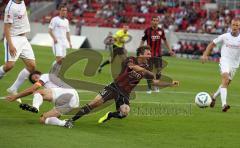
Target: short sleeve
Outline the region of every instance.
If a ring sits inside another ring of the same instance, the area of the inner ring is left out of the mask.
[[[46,84],[49,80],[49,75],[45,74],[43,74],[40,76],[40,80],[43,84],[42,85]]]
[[[4,23],[8,23],[12,24],[13,22],[13,15],[14,17],[13,13],[14,14],[12,9],[10,8],[12,7],[6,7],[5,10],[4,19]]]
[[[49,27],[50,29],[54,29],[55,27],[56,22],[55,24],[56,20],[56,19],[53,18],[50,22]]]
[[[162,34],[161,32],[162,40],[166,41],[166,38],[164,30],[161,30]]]
[[[113,36],[115,38],[117,38],[121,37],[121,30],[117,31]]]
[[[142,37],[142,41],[146,41],[147,39],[147,28],[144,32],[144,35]]]
[[[223,41],[225,34],[218,36],[217,38],[213,40],[213,43],[216,44],[223,42]]]

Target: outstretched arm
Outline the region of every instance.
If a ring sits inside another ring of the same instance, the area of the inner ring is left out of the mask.
[[[179,81],[166,82],[164,81],[157,80],[153,80],[153,84],[154,86],[167,87],[165,86],[171,87],[175,87],[179,86]]]
[[[39,82],[36,82],[35,84],[23,91],[15,95],[7,96],[6,99],[11,102],[14,101],[19,98],[27,96],[34,93],[38,88],[42,86]]]
[[[154,78],[154,74],[148,70],[138,65],[132,64],[134,63],[129,63],[128,65],[130,69],[132,69],[137,72],[143,72],[144,77],[146,77],[148,79],[153,79]]]

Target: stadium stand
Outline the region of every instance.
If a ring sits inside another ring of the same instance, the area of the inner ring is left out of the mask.
[[[178,32],[197,33],[218,34],[229,31],[228,27],[232,18],[240,15],[240,0],[234,0],[230,1],[226,0],[163,0],[159,2],[158,0],[130,0],[126,1],[122,0],[54,0],[56,7],[61,3],[66,3],[69,10],[70,11],[68,17],[72,24],[77,26],[79,36],[81,32],[81,26],[85,25],[86,26],[111,27],[116,28],[121,27],[127,23],[131,29],[143,29],[149,26],[152,16],[159,16],[161,27],[167,30]],[[175,47],[181,47],[176,49],[176,52],[184,54],[201,55],[206,46],[206,41],[199,41],[188,39],[180,39],[180,40]],[[53,10],[48,14],[39,18],[34,19],[34,22],[49,23],[53,16],[57,15],[57,11]],[[40,0],[32,0],[30,5],[30,0],[25,0],[29,10],[29,13],[34,10]],[[3,11],[8,0],[2,0],[0,8],[0,19],[3,19]],[[218,9],[208,8],[205,6],[209,3],[213,3],[218,6]]]

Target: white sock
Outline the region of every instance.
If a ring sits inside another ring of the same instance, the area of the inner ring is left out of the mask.
[[[2,76],[6,73],[5,72],[3,68],[3,66],[1,66],[0,69],[0,76]]]
[[[17,91],[20,86],[24,83],[25,79],[27,79],[30,73],[25,67],[19,74],[16,80],[9,89],[12,91]]]
[[[221,84],[215,93],[214,92],[213,98],[216,99],[216,97],[220,94]]]
[[[37,94],[34,94],[33,103],[33,107],[37,108],[39,112],[39,107],[41,106],[43,102],[43,98],[42,95],[39,94],[39,93],[35,93]]]
[[[222,107],[228,103],[226,103],[227,97],[227,88],[222,88],[220,89],[221,95]]]
[[[64,126],[66,122],[65,120],[61,120],[56,117],[48,117],[50,118],[46,118],[45,123],[46,124],[53,125]]]

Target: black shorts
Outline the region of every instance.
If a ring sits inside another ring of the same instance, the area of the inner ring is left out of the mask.
[[[125,53],[125,49],[121,47],[119,47],[115,45],[113,45],[113,50],[112,54],[113,52],[113,57],[114,57],[118,55],[124,55]]]
[[[117,111],[119,109],[121,105],[125,104],[130,105],[129,100],[129,95],[126,94],[119,90],[118,86],[114,83],[111,83],[111,84],[107,86],[99,93],[104,101],[105,102],[109,100],[110,100],[114,99],[115,101]]]
[[[153,68],[161,69],[163,65],[162,62],[162,57],[151,57],[148,62],[149,62],[150,70],[153,70]]]

